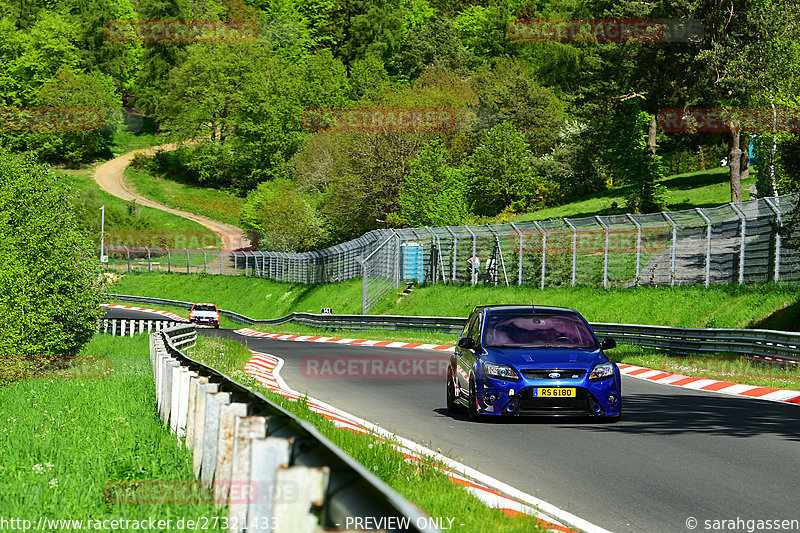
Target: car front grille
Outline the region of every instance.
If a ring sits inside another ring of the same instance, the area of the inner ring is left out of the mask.
[[[585,376],[586,372],[585,370],[573,370],[569,369],[565,370],[560,369],[544,370],[535,369],[537,370],[521,370],[521,372],[527,379],[542,379],[540,380],[555,379],[565,380],[574,379],[581,379]],[[550,375],[555,373],[561,375],[558,378],[550,377]]]
[[[592,402],[588,391],[583,388],[576,388],[576,397],[549,398],[533,397],[532,387],[521,389],[516,397],[517,409],[517,413],[521,415],[542,415],[551,416],[555,415],[566,416],[584,416],[593,414],[591,407]]]

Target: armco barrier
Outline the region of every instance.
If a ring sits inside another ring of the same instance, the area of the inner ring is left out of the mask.
[[[148,333],[155,331],[159,331],[176,326],[179,322],[172,320],[127,319],[115,318],[105,318],[98,321],[98,330],[96,331],[114,336],[128,336],[133,337],[135,334]]]
[[[439,531],[429,528],[429,518],[323,436],[313,427],[267,399],[217,371],[187,357],[178,347],[194,343],[196,331],[193,325],[180,325],[151,335],[150,353],[154,371],[158,411],[163,421],[185,446],[193,450],[193,470],[202,485],[213,487],[217,505],[228,505],[228,531],[252,531],[266,529],[277,532],[298,533],[341,530],[356,517],[385,518],[386,531],[397,532]]]
[[[800,333],[755,329],[691,328],[631,324],[589,323],[599,336],[612,336],[619,342],[647,347],[687,353],[734,353],[748,357],[771,358],[783,361],[800,362]],[[402,330],[406,329],[432,331],[456,335],[463,329],[467,318],[378,315],[335,315],[304,313],[295,313],[276,319],[254,319],[234,312],[222,310],[221,314],[236,323],[248,325],[278,325],[290,322],[314,327],[358,330],[375,329]],[[174,305],[178,303],[192,306],[188,303],[145,297],[108,294],[109,298],[135,303],[162,304]]]

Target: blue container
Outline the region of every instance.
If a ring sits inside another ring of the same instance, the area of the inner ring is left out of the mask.
[[[402,276],[403,280],[414,280],[420,283],[424,283],[424,262],[423,257],[424,249],[424,245],[414,242],[401,243],[401,254]]]

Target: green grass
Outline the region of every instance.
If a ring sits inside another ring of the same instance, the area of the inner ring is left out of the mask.
[[[667,189],[666,210],[679,210],[700,207],[713,207],[730,202],[730,184],[728,167],[718,167],[710,170],[674,175],[660,181]],[[570,217],[575,218],[593,216],[597,214],[604,215],[626,213],[625,200],[630,191],[630,187],[616,187],[605,191],[599,192],[563,205],[544,208],[532,213],[522,214],[509,219],[514,222]],[[755,183],[755,176],[742,181],[742,200],[747,200],[751,197],[747,187]]]
[[[220,308],[238,312],[254,318],[278,318],[295,311],[320,313],[322,307],[332,307],[335,314],[359,314],[361,310],[361,278],[338,283],[317,286],[285,283],[257,278],[248,278],[241,276],[214,275],[156,274],[124,274],[117,282],[107,288],[107,292],[121,294],[167,298],[192,302],[213,302]]]
[[[498,510],[488,508],[482,502],[462,488],[450,482],[448,478],[430,464],[418,462],[408,462],[388,444],[372,437],[337,428],[332,422],[309,409],[305,401],[291,401],[262,387],[254,378],[243,371],[243,366],[253,356],[241,343],[221,339],[200,337],[192,353],[196,359],[230,376],[245,385],[265,394],[270,400],[317,427],[321,433],[366,467],[403,496],[416,504],[432,517],[455,517],[454,529],[472,532],[502,532],[506,533],[543,531],[533,518],[524,516],[510,517]]]
[[[115,131],[113,135],[113,142],[112,149],[114,157],[125,154],[131,151],[146,148],[163,144],[167,141],[152,133],[138,132],[132,131],[127,128],[122,128]]]
[[[594,287],[554,288],[542,290],[529,286],[471,286],[452,284],[440,284],[416,287],[408,294],[392,290],[370,311],[374,314],[421,315],[466,317],[475,305],[510,303],[563,306],[577,309],[591,322],[631,323],[689,327],[761,328],[798,327],[797,317],[800,286],[770,283],[756,286],[720,285],[707,288],[699,286],[621,288],[606,290]],[[211,275],[157,274],[132,274],[123,276],[106,290],[120,294],[168,298],[186,301],[211,301],[221,308],[241,313],[253,318],[277,318],[295,311],[319,313],[322,307],[332,307],[335,314],[360,314],[361,296],[361,278],[344,282],[314,286],[284,283],[256,278]]]
[[[163,481],[193,481],[190,452],[178,446],[175,439],[162,424],[156,412],[154,388],[147,336],[120,338],[97,336],[83,350],[81,356],[108,357],[113,370],[107,377],[99,379],[31,379],[15,382],[0,389],[0,518],[21,518],[36,521],[40,515],[55,519],[172,519],[174,525],[179,518],[227,516],[226,508],[216,512],[213,504],[110,504],[103,499],[106,482],[140,480]]]
[[[86,168],[75,171],[56,171],[56,174],[62,177],[66,186],[74,192],[73,202],[77,207],[76,213],[82,227],[86,228],[99,246],[99,242],[101,215],[99,210],[100,206],[105,206],[105,222],[106,244],[114,244],[119,240],[121,244],[136,245],[137,241],[143,239],[147,242],[154,235],[163,235],[167,236],[184,235],[196,236],[203,241],[216,242],[217,235],[196,222],[157,209],[136,205],[132,210],[129,202],[113,196],[99,188],[92,176],[94,168]]]
[[[190,183],[152,175],[146,171],[129,167],[125,172],[127,182],[140,194],[167,206],[204,216],[214,220],[222,221],[235,226],[239,224],[239,212],[244,202],[243,198],[221,190]]]

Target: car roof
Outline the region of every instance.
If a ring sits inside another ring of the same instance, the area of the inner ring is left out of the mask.
[[[206,303],[196,302],[198,303],[194,303],[193,306],[202,305],[208,305],[216,307],[216,305],[212,303],[210,303],[204,302]]]
[[[523,313],[538,313],[561,314],[580,314],[572,308],[550,306],[528,305],[492,304],[492,305],[476,306],[473,311],[484,310],[490,313],[512,314],[516,312]]]

